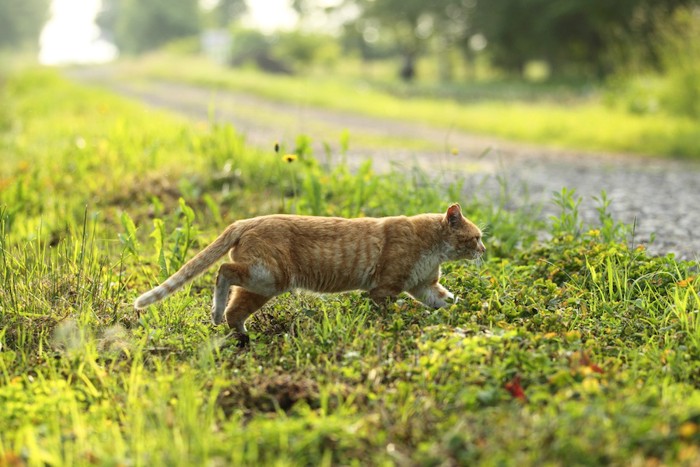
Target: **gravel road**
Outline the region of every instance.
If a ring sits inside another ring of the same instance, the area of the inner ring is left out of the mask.
[[[458,173],[467,179],[467,186],[497,193],[499,186],[496,175],[505,180],[514,192],[528,192],[529,203],[544,203],[544,215],[556,213],[556,207],[551,202],[552,194],[567,186],[583,198],[580,209],[583,219],[595,220],[597,203],[591,198],[605,190],[612,202],[610,209],[615,219],[627,223],[636,222],[635,243],[644,243],[652,254],[674,253],[682,259],[697,260],[700,256],[700,164],[687,162],[617,154],[604,154],[539,147],[431,127],[419,122],[400,122],[305,106],[271,101],[231,91],[206,89],[190,85],[158,81],[133,83],[113,80],[108,69],[87,68],[69,71],[69,76],[74,79],[107,87],[121,94],[141,100],[149,105],[178,112],[196,120],[209,120],[213,113],[216,120],[232,123],[249,143],[270,148],[274,141],[287,141],[291,145],[298,134],[306,134],[316,143],[315,154],[325,154],[320,145],[322,141],[337,141],[342,131],[349,130],[351,147],[348,156],[350,163],[357,163],[363,158],[372,157],[379,169],[390,163],[417,163],[427,170]],[[363,135],[369,138],[391,138],[411,142],[403,147],[421,147],[433,149],[377,149],[376,144],[362,147]],[[459,156],[451,156],[446,148],[458,148]],[[656,240],[646,244],[653,233]]]

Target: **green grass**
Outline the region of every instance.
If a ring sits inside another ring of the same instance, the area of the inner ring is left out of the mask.
[[[507,183],[502,199],[466,198],[459,183],[447,185],[417,170],[374,174],[369,163],[353,173],[344,164],[327,168],[309,153],[304,138],[285,150],[301,157],[289,165],[278,154],[247,148],[230,126],[198,126],[96,90],[78,87],[44,71],[28,71],[4,81],[0,155],[0,464],[57,465],[140,465],[269,464],[281,465],[466,464],[586,465],[642,463],[691,464],[700,459],[700,331],[697,263],[679,262],[670,257],[651,257],[622,241],[629,233],[601,208],[600,225],[584,227],[577,218],[575,195],[565,190],[554,199],[562,213],[544,226],[532,212],[506,211]],[[225,341],[226,329],[208,324],[213,271],[169,299],[137,315],[131,306],[134,298],[188,258],[233,219],[276,211],[357,216],[439,211],[458,199],[475,222],[488,225],[488,258],[480,264],[450,263],[443,282],[463,299],[446,310],[428,311],[405,298],[380,314],[358,293],[322,296],[300,293],[278,297],[251,320],[252,345],[243,351]],[[551,240],[535,241],[544,228]]]
[[[659,114],[640,115],[603,105],[597,97],[584,98],[580,92],[566,92],[560,87],[553,87],[549,99],[543,85],[490,85],[486,83],[467,85],[462,89],[455,86],[445,87],[449,93],[428,85],[409,86],[393,83],[390,87],[385,81],[314,73],[304,77],[268,75],[251,69],[226,69],[201,59],[181,56],[174,57],[162,54],[121,64],[124,78],[143,77],[183,81],[206,86],[227,88],[255,94],[281,102],[306,104],[379,117],[424,123],[437,127],[450,128],[557,147],[700,159],[700,127],[695,119]]]

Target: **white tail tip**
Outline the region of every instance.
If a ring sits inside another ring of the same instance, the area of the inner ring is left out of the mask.
[[[134,301],[134,306],[136,310],[140,310],[144,309],[150,305],[153,301],[149,299],[148,294],[144,294],[137,298],[135,302]]]

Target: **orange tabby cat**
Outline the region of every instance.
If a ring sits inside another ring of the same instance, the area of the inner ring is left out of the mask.
[[[234,222],[213,242],[163,283],[138,298],[134,307],[141,309],[168,296],[207,269],[228,252],[233,262],[222,264],[218,272],[211,320],[219,325],[225,316],[229,326],[238,332],[242,342],[247,342],[245,320],[273,297],[296,288],[301,288],[319,292],[338,292],[359,289],[369,291],[370,299],[379,304],[405,291],[429,307],[441,308],[454,296],[439,283],[441,263],[449,260],[476,259],[485,252],[480,229],[463,216],[459,204],[452,204],[445,214],[425,214],[409,217],[361,218],[353,219],[284,215],[268,215]]]

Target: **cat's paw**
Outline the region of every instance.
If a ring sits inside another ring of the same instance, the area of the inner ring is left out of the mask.
[[[423,302],[435,309],[444,308],[454,304],[457,304],[460,298],[449,292],[446,294],[441,296],[440,298],[434,297],[430,300]]]
[[[235,347],[241,349],[248,347],[250,343],[250,338],[247,333],[242,333],[236,330],[230,332],[226,335],[225,340],[221,346],[221,348],[230,348]]]
[[[446,297],[444,297],[445,301],[450,305],[459,303],[460,298],[452,293],[448,291]]]
[[[428,294],[424,295],[420,301],[427,306],[433,309],[439,309],[447,306],[447,302],[440,297],[436,294],[432,293],[433,294]]]
[[[440,287],[439,291],[439,295],[441,299],[445,302],[445,306],[454,304],[458,303],[459,299],[459,297],[454,295],[454,294],[445,288],[444,287]]]
[[[238,334],[237,337],[237,342],[236,346],[239,348],[243,348],[247,347],[250,343],[250,337],[246,334]]]
[[[249,345],[250,341],[250,338],[247,333],[242,333],[238,330],[234,330],[229,333],[226,337],[230,344],[234,345],[239,348],[243,348]]]
[[[436,309],[443,308],[448,306],[457,302],[457,297],[451,292],[439,284],[435,287],[431,288],[425,293],[423,302]]]

